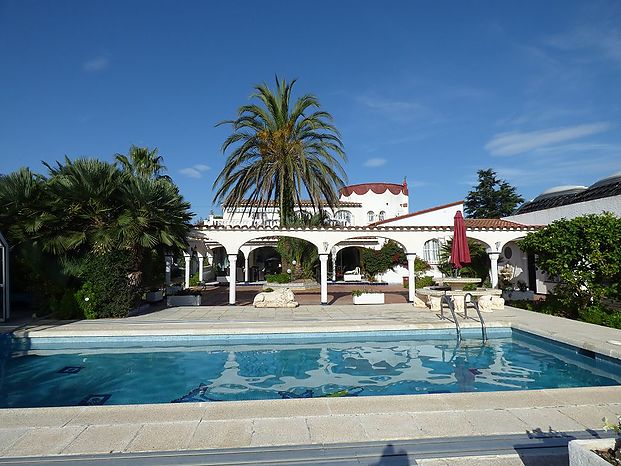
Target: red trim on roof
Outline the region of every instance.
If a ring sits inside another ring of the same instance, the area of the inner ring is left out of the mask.
[[[387,183],[367,183],[345,186],[340,189],[340,194],[343,196],[350,196],[353,192],[359,195],[363,195],[370,191],[371,191],[377,194],[382,194],[389,190],[394,196],[402,193],[408,196],[408,189],[407,184],[405,181],[403,184]]]
[[[393,222],[393,221],[411,217],[416,216],[427,213],[462,204],[465,201],[458,201],[452,203],[430,208],[407,214],[387,219],[370,224],[367,226],[374,226],[381,225],[387,223]]]

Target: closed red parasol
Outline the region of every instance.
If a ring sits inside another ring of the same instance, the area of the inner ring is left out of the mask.
[[[457,211],[454,218],[454,232],[451,253],[451,262],[456,269],[462,268],[464,264],[467,264],[471,262],[470,253],[467,240],[465,223],[461,211]]]

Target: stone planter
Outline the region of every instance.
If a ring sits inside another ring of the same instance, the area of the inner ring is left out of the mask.
[[[610,463],[602,458],[591,450],[605,450],[611,448],[613,448],[617,439],[613,438],[608,439],[580,440],[574,440],[570,442],[568,447],[569,455],[569,466],[610,466]]]
[[[173,295],[167,297],[167,306],[201,306],[201,295]]]
[[[163,299],[164,295],[162,290],[158,290],[156,291],[147,292],[146,295],[146,301],[152,303],[161,301]]]
[[[384,304],[385,300],[384,299],[384,293],[379,292],[377,293],[363,293],[358,296],[353,296],[353,303],[357,305],[368,304]]]
[[[515,291],[503,291],[503,297],[507,300],[516,300],[514,301],[523,300],[534,300],[534,292],[529,290],[525,291],[513,290]]]

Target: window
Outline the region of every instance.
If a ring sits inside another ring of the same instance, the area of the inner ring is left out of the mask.
[[[510,247],[506,247],[504,251],[504,255],[506,259],[511,259],[513,252],[511,248]]]
[[[373,211],[369,211],[367,214],[369,223],[373,223],[375,219],[375,215]]]
[[[352,223],[352,216],[351,212],[343,210],[339,211],[337,211],[334,216],[336,223],[342,226],[350,226]]]
[[[385,211],[381,211],[379,214],[379,221],[383,221],[385,218]]]
[[[433,239],[424,243],[423,253],[423,257],[426,262],[431,263],[439,263],[439,257],[440,245],[438,239]]]

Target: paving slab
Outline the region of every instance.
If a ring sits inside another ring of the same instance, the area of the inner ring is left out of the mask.
[[[305,420],[309,429],[312,443],[317,444],[329,444],[349,442],[359,442],[369,440],[369,437],[360,420],[360,416],[354,415],[331,415],[333,416],[310,417]]]
[[[506,410],[498,409],[493,410],[481,410],[476,412],[477,415],[467,416],[468,421],[478,433],[483,435],[500,434],[519,433],[528,431],[528,425],[511,412]]]
[[[78,435],[67,447],[63,449],[62,454],[87,454],[110,453],[121,452],[125,450],[141,428],[141,424],[122,424],[120,425],[95,425],[89,426]]]
[[[143,424],[180,421],[194,421],[198,422],[202,419],[206,409],[207,403],[185,403],[181,404],[165,404],[131,405],[93,406],[83,408],[79,413],[68,422],[68,425],[125,424]]]
[[[20,428],[16,429],[6,428],[0,428],[0,451],[4,450],[12,445],[23,435],[30,429],[27,428]]]
[[[585,426],[577,422],[570,417],[564,414],[557,408],[519,408],[517,409],[508,409],[508,411],[525,423],[530,431],[537,430],[544,432],[554,432],[577,431],[584,430]]]
[[[456,412],[443,412],[445,415],[439,415],[439,413],[429,412],[421,412],[412,414],[413,419],[416,424],[422,428],[422,436],[426,437],[467,436],[473,436],[479,433],[468,420],[468,417],[462,412],[454,411]]]
[[[200,422],[196,421],[194,422],[179,422],[160,424],[143,424],[131,442],[124,451],[130,452],[163,451],[170,451],[186,449]]]
[[[203,420],[249,419],[258,418],[275,418],[292,417],[296,416],[301,417],[317,415],[326,415],[330,414],[327,399],[316,399],[263,400],[259,402],[255,401],[243,401],[211,403],[206,406]]]
[[[367,414],[358,416],[360,421],[370,440],[414,439],[424,437],[425,433],[422,426],[409,414],[392,413],[390,414]]]
[[[26,432],[14,443],[1,452],[3,456],[14,457],[29,456],[52,455],[60,454],[85,428],[80,426],[73,426],[71,427],[48,427],[31,429]]]
[[[26,409],[20,408],[14,409],[10,408],[6,409],[0,409],[0,426],[4,428],[13,427],[62,427],[79,415],[83,408],[79,407],[64,407],[62,408],[30,408]]]
[[[255,419],[253,423],[253,432],[251,442],[251,446],[293,445],[309,444],[310,440],[309,429],[304,418],[290,417],[292,418],[277,418]]]
[[[253,421],[249,419],[233,419],[231,420],[207,421],[201,422],[198,426],[188,445],[188,449],[232,448],[245,447],[251,446],[251,442],[253,430]]]

